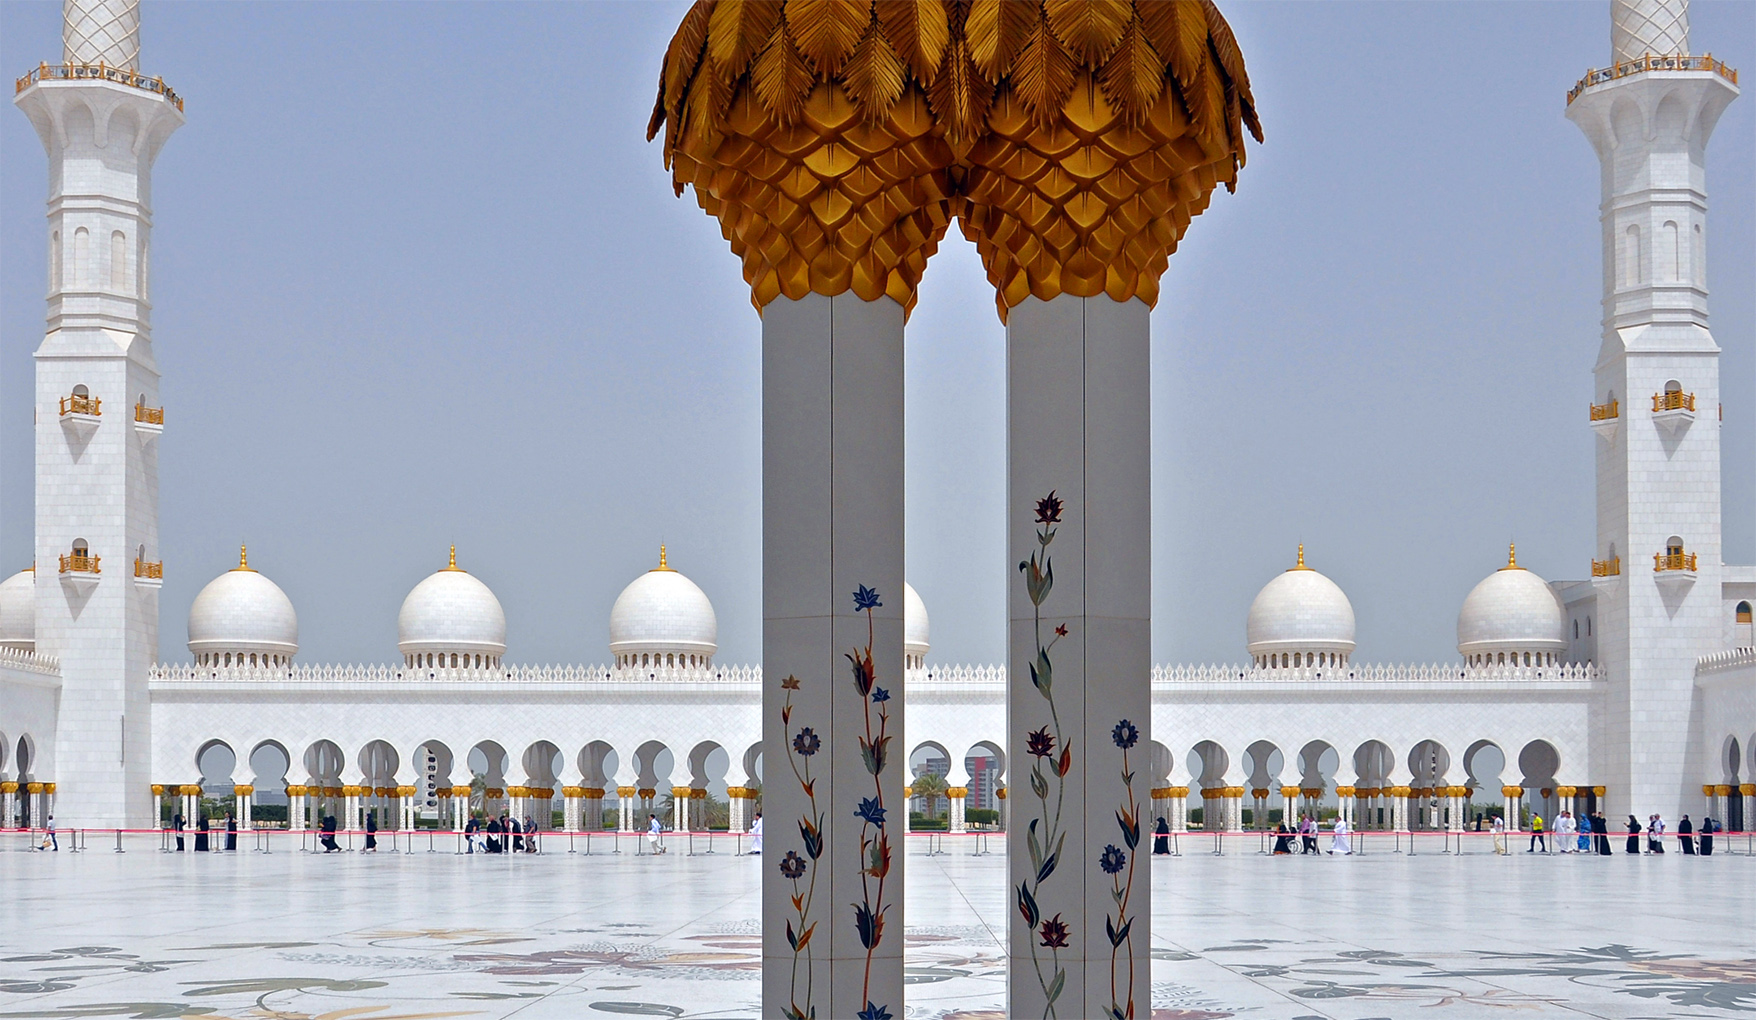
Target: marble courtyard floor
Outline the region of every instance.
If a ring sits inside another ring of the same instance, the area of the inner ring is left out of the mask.
[[[128,852],[42,853],[0,848],[0,1019],[89,1017],[403,1020],[446,1017],[754,1017],[758,1015],[758,870],[774,857],[593,855],[457,856],[450,854],[163,854],[143,845]],[[1154,861],[1153,1002],[1155,1020],[1357,1020],[1426,1017],[1746,1017],[1756,1014],[1756,859],[1748,856],[1609,858],[1375,853],[1355,858],[1267,858],[1248,852],[1213,858],[1191,839],[1182,857]],[[1004,1016],[1004,967],[999,938],[1009,920],[1003,856],[924,855],[916,844],[908,861],[908,1018],[983,1020]]]

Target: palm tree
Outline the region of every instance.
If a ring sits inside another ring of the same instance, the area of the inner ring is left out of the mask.
[[[925,816],[930,819],[937,817],[936,804],[939,797],[944,795],[949,787],[945,777],[929,772],[917,776],[911,785],[913,796],[922,799],[926,804]]]

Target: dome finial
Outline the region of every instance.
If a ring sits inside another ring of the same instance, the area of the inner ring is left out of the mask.
[[[654,571],[675,572],[668,565],[667,550],[665,544],[661,543],[659,564]]]
[[[1297,558],[1295,566],[1289,570],[1307,570],[1311,569],[1304,563],[1304,549],[1302,541],[1298,546]]]
[[[456,557],[455,544],[450,545],[448,565],[445,569],[446,571],[463,572],[457,565]]]
[[[1501,570],[1523,570],[1516,562],[1516,546],[1515,542],[1509,542],[1509,547],[1508,564]]]
[[[240,561],[237,570],[242,571],[255,572],[248,566],[247,551],[247,544],[241,543],[240,548]]]

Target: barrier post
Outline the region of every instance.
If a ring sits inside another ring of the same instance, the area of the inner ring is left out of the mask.
[[[115,853],[121,853],[125,852],[122,845],[122,829],[116,829],[116,840]]]

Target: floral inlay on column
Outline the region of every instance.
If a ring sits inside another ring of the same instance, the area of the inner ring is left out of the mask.
[[[873,953],[882,940],[886,909],[885,884],[891,862],[891,849],[885,829],[886,812],[882,776],[888,766],[888,746],[893,737],[887,733],[889,692],[876,685],[876,669],[872,652],[874,640],[872,610],[882,606],[878,592],[861,584],[854,593],[855,609],[867,613],[868,637],[865,647],[846,654],[851,666],[855,688],[863,701],[865,735],[859,739],[862,761],[873,780],[874,792],[871,798],[862,798],[854,814],[862,823],[860,841],[862,902],[854,904],[856,930],[867,955],[861,998],[866,1007],[857,1013],[858,1020],[893,1020],[888,1006],[874,1003],[869,996]]]
[[[1112,730],[1112,740],[1122,751],[1121,775],[1125,793],[1115,816],[1127,850],[1107,844],[1099,859],[1100,869],[1112,879],[1111,894],[1116,906],[1115,917],[1106,914],[1106,934],[1112,946],[1110,965],[1110,992],[1112,1001],[1108,1011],[1112,1020],[1131,1020],[1135,1017],[1134,986],[1134,955],[1132,951],[1131,925],[1134,919],[1128,912],[1140,835],[1139,806],[1133,787],[1134,773],[1130,770],[1128,752],[1139,740],[1139,729],[1127,719],[1121,719]],[[1120,950],[1124,943],[1128,945],[1127,963],[1128,973],[1126,1003],[1121,1002],[1116,992]]]
[[[814,1002],[814,957],[809,945],[816,923],[811,917],[817,872],[814,866],[821,856],[824,844],[822,812],[817,807],[810,759],[821,750],[821,740],[812,727],[801,727],[792,739],[793,756],[788,756],[788,762],[809,803],[808,813],[800,817],[797,822],[805,853],[803,858],[794,850],[789,850],[778,864],[781,872],[794,886],[790,901],[796,917],[787,919],[786,936],[794,954],[788,1008],[785,1014],[788,1020],[813,1020],[817,1014]],[[781,711],[783,728],[789,727],[792,713],[792,691],[800,689],[800,681],[790,674],[780,684],[787,693]],[[798,963],[800,954],[805,955],[806,973],[804,1001],[800,1004]],[[810,876],[801,890],[801,883],[808,871]]]
[[[1046,644],[1042,630],[1042,607],[1053,586],[1053,570],[1048,550],[1055,537],[1064,502],[1052,491],[1036,505],[1037,541],[1040,548],[1019,565],[1033,609],[1036,652],[1029,669],[1033,686],[1048,704],[1049,722],[1028,734],[1027,749],[1033,760],[1029,781],[1037,805],[1027,827],[1027,845],[1034,874],[1017,887],[1017,903],[1023,922],[1030,931],[1031,960],[1046,999],[1045,1018],[1058,1016],[1055,1004],[1065,985],[1067,971],[1060,965],[1059,950],[1068,947],[1069,928],[1058,913],[1044,920],[1039,904],[1044,883],[1054,874],[1065,843],[1062,817],[1067,777],[1073,766],[1072,743],[1064,738],[1053,694],[1052,648],[1068,631],[1064,625],[1056,627]],[[1038,950],[1050,950],[1046,962]]]

